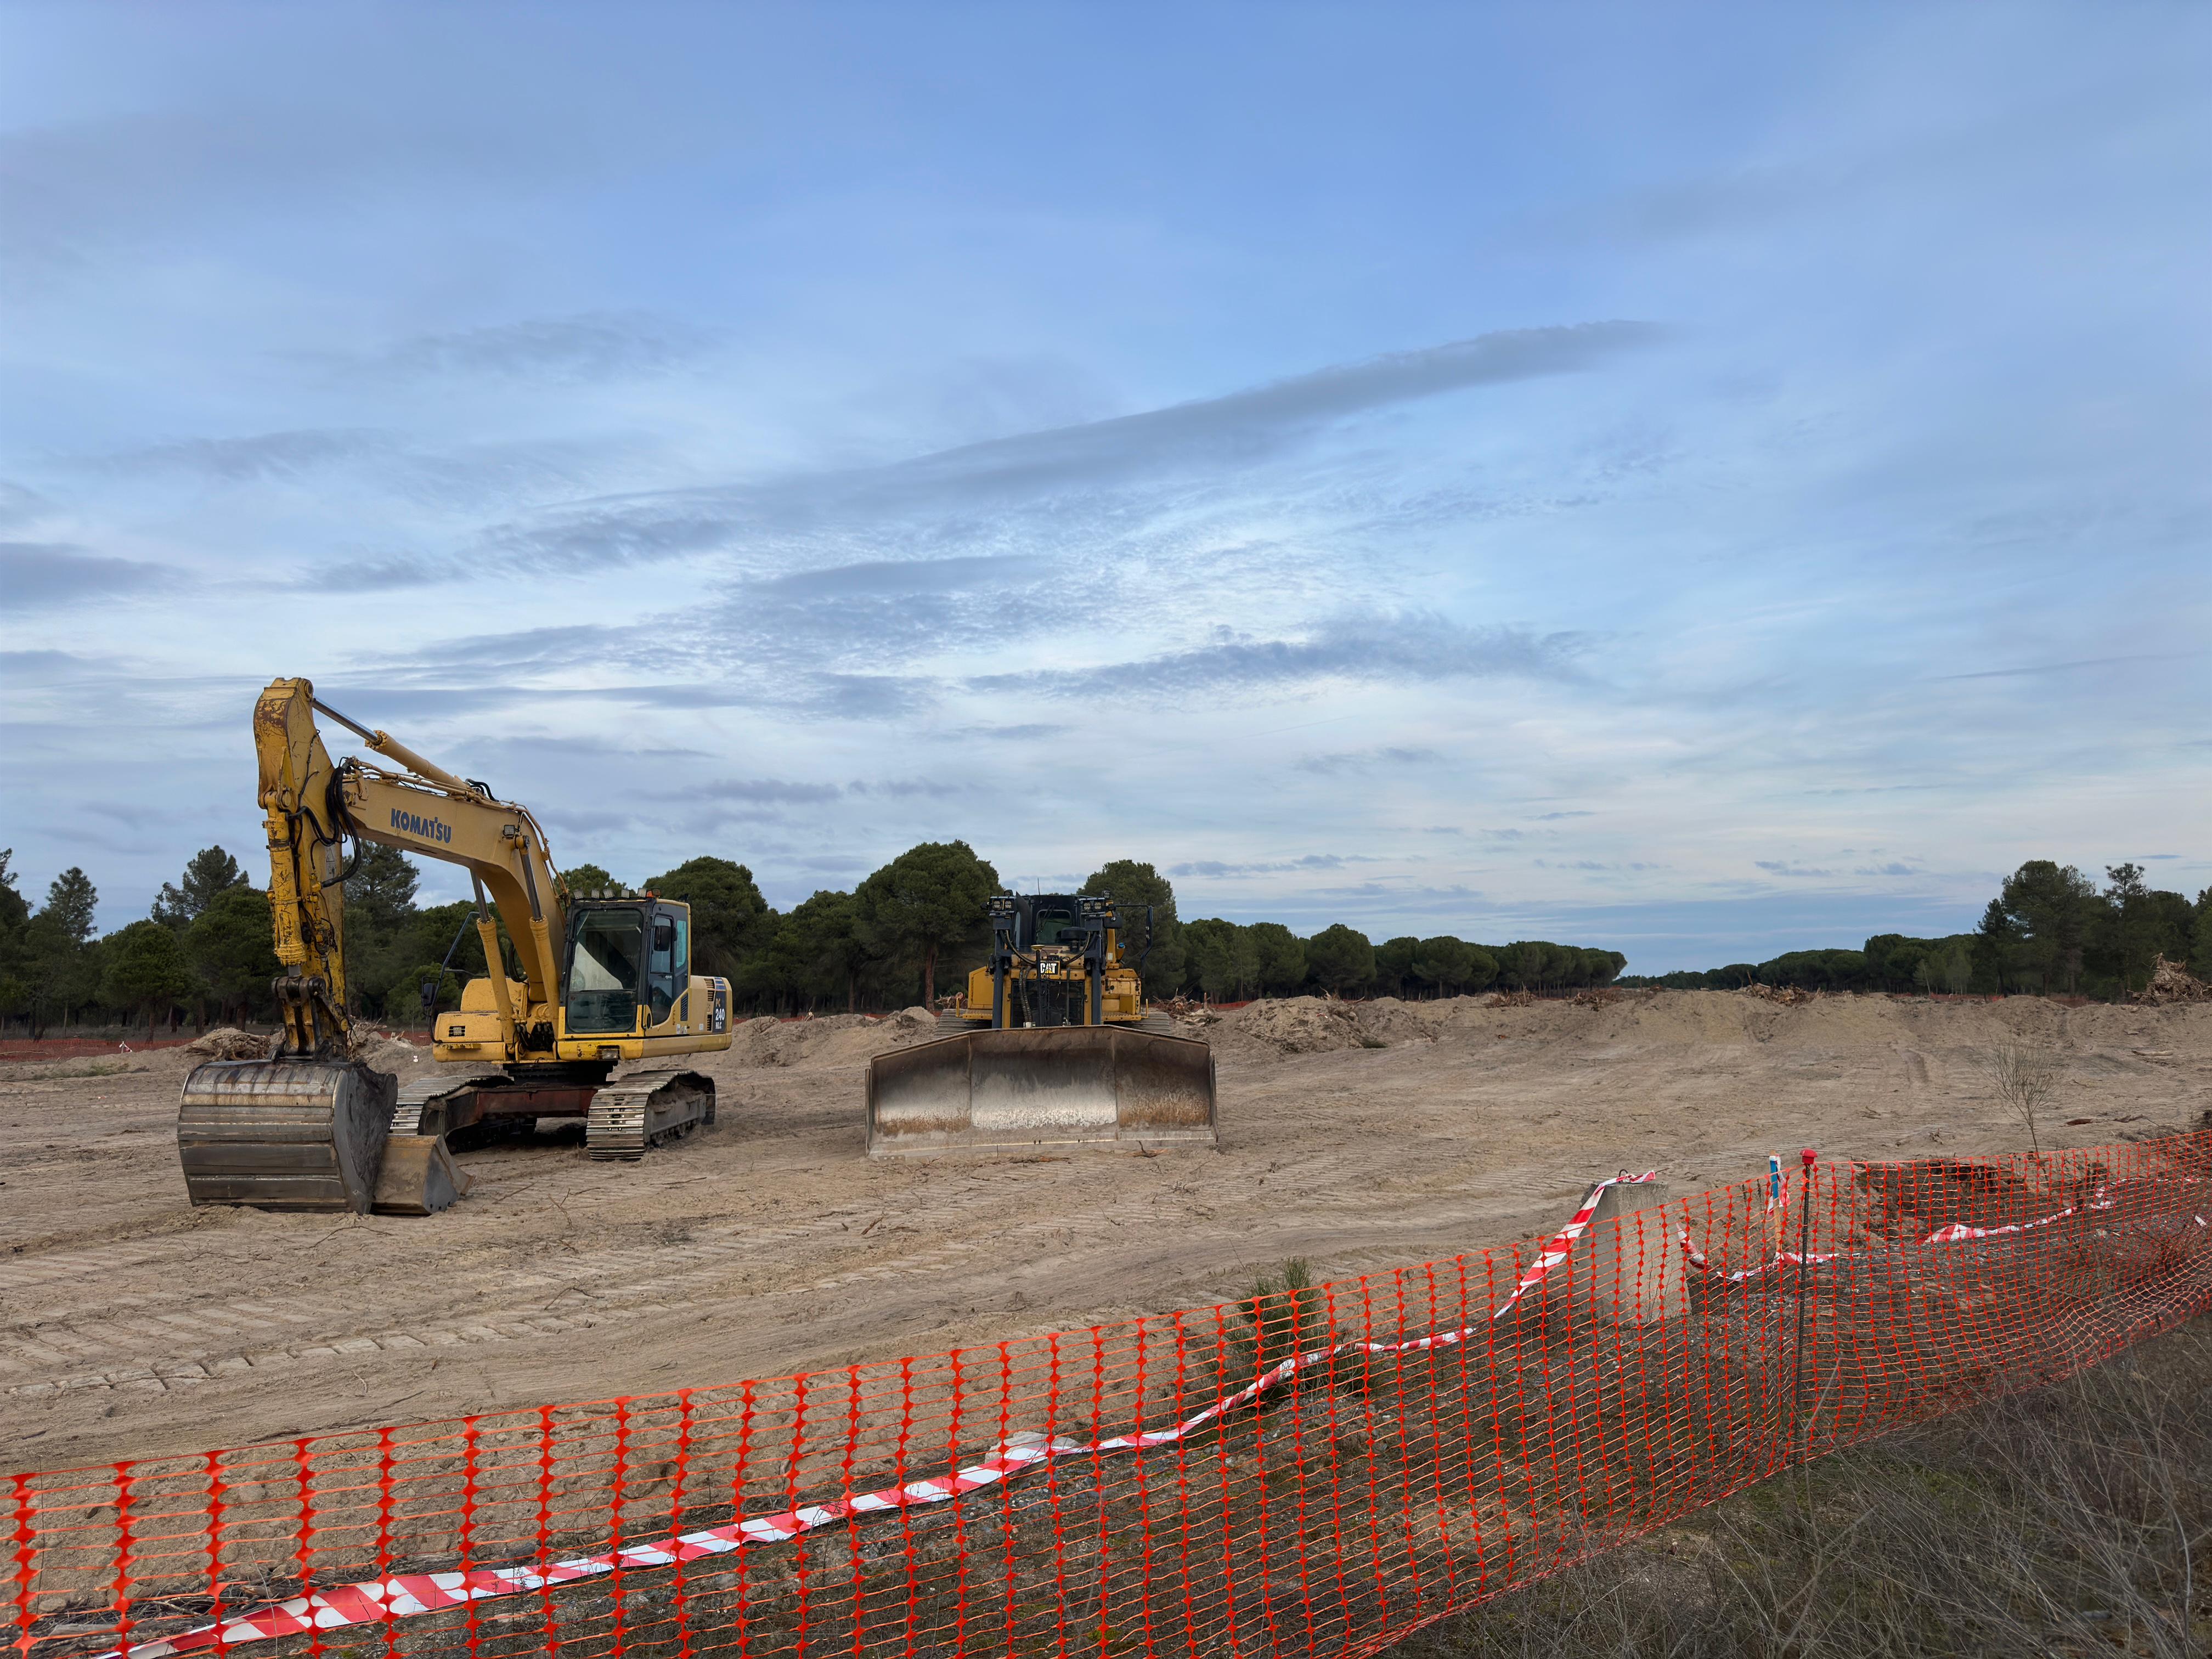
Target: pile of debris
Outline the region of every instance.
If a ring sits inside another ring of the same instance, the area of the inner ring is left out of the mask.
[[[1571,1006],[1592,1009],[1601,1008],[1620,1000],[1620,990],[1613,987],[1598,987],[1577,990],[1570,1000]]]
[[[1151,1010],[1163,1012],[1179,1020],[1196,1022],[1202,1024],[1216,1024],[1221,1016],[1201,999],[1192,999],[1180,994],[1171,998],[1151,1000],[1147,1006]]]
[[[198,1058],[227,1060],[266,1059],[270,1052],[271,1039],[228,1027],[220,1027],[183,1046],[184,1054]]]
[[[1358,1006],[1334,1000],[1303,996],[1283,1000],[1263,1000],[1247,1006],[1234,1016],[1234,1027],[1241,1036],[1265,1044],[1279,1054],[1299,1054],[1388,1045],[1365,1036],[1360,1027]]]
[[[1488,999],[1487,1006],[1494,1008],[1531,1006],[1536,1000],[1533,992],[1524,988],[1512,991],[1495,993]]]
[[[1796,1006],[1812,1001],[1820,994],[1796,986],[1775,987],[1755,981],[1743,988],[1743,994],[1767,1001],[1787,1006]]]
[[[2212,986],[2190,974],[2183,965],[2170,962],[2160,954],[2155,956],[2149,981],[2143,989],[2134,994],[2132,1000],[2137,1004],[2156,1006],[2212,1001]]]

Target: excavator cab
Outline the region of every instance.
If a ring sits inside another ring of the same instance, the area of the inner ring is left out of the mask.
[[[561,944],[562,994],[555,1016],[555,1058],[564,1064],[645,1059],[694,1050],[697,1035],[728,1031],[728,981],[719,978],[691,978],[691,916],[688,904],[645,893],[599,892],[571,896]],[[465,986],[460,1009],[440,1017],[436,1028],[437,1054],[442,1061],[471,1061],[495,1056],[504,1048],[499,1010],[501,990],[485,978]]]

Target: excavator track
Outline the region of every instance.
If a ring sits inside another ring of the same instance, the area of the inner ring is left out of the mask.
[[[209,1061],[193,1069],[184,1085],[178,1122],[179,1152],[192,1205],[243,1205],[273,1210],[368,1213],[373,1207],[397,1091],[396,1079],[359,1061],[281,1059]]]
[[[649,1147],[714,1122],[715,1109],[714,1085],[704,1073],[676,1068],[631,1073],[601,1087],[591,1100],[586,1127],[586,1157],[596,1161],[635,1161]]]
[[[451,1127],[444,1115],[447,1104],[455,1096],[481,1089],[504,1086],[510,1080],[504,1072],[490,1072],[476,1075],[433,1074],[411,1078],[398,1088],[389,1130],[392,1137],[441,1135]]]

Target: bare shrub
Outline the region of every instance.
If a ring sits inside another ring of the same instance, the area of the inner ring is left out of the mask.
[[[2032,1148],[2040,1157],[2038,1115],[2057,1091],[2063,1069],[2063,1061],[2055,1051],[2040,1044],[2021,1042],[1996,1044],[1979,1054],[1976,1067],[1989,1079],[2002,1100],[2023,1121],[2030,1134]]]
[[[1279,1278],[1264,1276],[1255,1283],[1252,1294],[1237,1305],[1237,1328],[1229,1335],[1229,1346],[1243,1370],[1255,1376],[1297,1353],[1327,1347],[1335,1336],[1326,1310],[1325,1292],[1318,1287],[1309,1262],[1302,1257],[1287,1260]]]

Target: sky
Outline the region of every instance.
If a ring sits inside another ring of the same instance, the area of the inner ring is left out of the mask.
[[[592,860],[632,883],[702,853],[745,862],[776,907],[855,881],[915,841],[964,838],[1012,884],[1065,886],[1116,856],[1159,866],[1188,916],[1614,947],[1646,973],[1968,927],[2025,859],[2146,866],[2153,884],[2195,894],[2212,872],[2212,10],[2118,3],[2075,7],[665,6],[12,7],[0,11],[0,838],[29,897],[73,864],[99,884],[103,929],[131,921],[201,846],[261,859],[249,711],[276,675],[538,812],[561,865]],[[425,898],[460,896],[459,872],[430,866]]]

